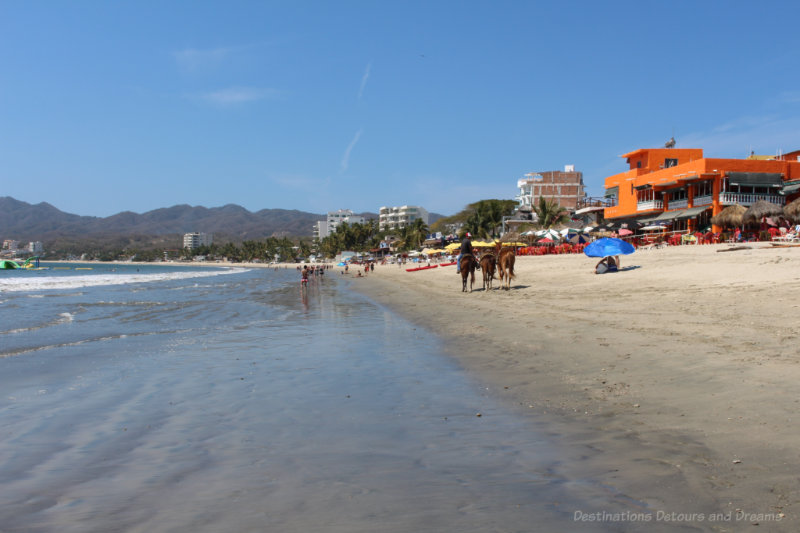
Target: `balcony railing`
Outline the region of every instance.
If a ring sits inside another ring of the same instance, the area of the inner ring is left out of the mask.
[[[596,197],[585,197],[578,200],[576,206],[576,210],[587,207],[613,207],[617,205],[616,197],[604,197],[600,198]]]
[[[688,199],[683,199],[681,200],[676,200],[670,201],[668,205],[670,210],[677,209],[684,209],[688,207]]]
[[[752,204],[760,200],[764,200],[771,203],[779,205],[784,205],[785,201],[785,197],[780,195],[758,194],[744,193],[721,192],[720,195],[720,205],[733,205],[733,204],[748,205]]]
[[[645,211],[657,209],[663,209],[663,200],[653,200],[652,201],[640,202],[637,203],[637,211]]]
[[[693,207],[698,207],[706,205],[711,205],[713,202],[713,197],[709,195],[710,196],[698,196],[694,197],[693,202]]]

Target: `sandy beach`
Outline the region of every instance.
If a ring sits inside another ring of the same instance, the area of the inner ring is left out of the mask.
[[[395,265],[380,266],[364,278],[353,278],[352,286],[447,339],[450,353],[492,393],[531,415],[532,424],[544,421],[556,439],[562,439],[571,459],[557,467],[617,490],[620,496],[647,502],[650,510],[673,514],[674,522],[690,528],[732,531],[757,523],[771,531],[797,531],[800,490],[796,460],[800,429],[796,423],[800,374],[797,322],[800,286],[800,247],[775,248],[758,242],[746,249],[730,250],[730,245],[686,246],[638,252],[622,258],[622,272],[595,276],[593,259],[580,255],[518,257],[512,291],[483,290],[479,271],[473,293],[463,293],[454,266],[409,273]]]

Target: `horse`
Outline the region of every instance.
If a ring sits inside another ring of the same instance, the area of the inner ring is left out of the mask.
[[[515,249],[512,247],[503,248],[501,243],[497,243],[496,250],[498,256],[497,261],[497,265],[502,287],[505,290],[510,290],[511,279],[515,277],[514,269],[515,255]]]
[[[467,292],[467,279],[471,274],[470,285],[470,293],[472,290],[475,279],[475,268],[477,261],[473,255],[469,254],[464,254],[461,259],[460,264],[460,273],[462,277],[462,292]]]
[[[483,273],[483,283],[484,291],[492,289],[492,281],[494,278],[496,262],[495,255],[488,253],[482,256],[480,260],[480,267]]]

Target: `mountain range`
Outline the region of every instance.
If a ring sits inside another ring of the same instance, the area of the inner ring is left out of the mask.
[[[193,232],[212,233],[215,241],[233,241],[252,240],[269,237],[309,237],[313,235],[313,226],[318,221],[325,220],[326,216],[297,210],[265,209],[253,212],[234,204],[210,208],[199,206],[180,205],[148,211],[142,214],[126,211],[107,217],[82,216],[66,213],[45,202],[33,205],[10,197],[0,197],[0,240],[36,241],[51,242],[63,239],[118,237],[123,235],[156,236],[176,235]],[[376,213],[359,213],[366,218],[379,218]],[[432,213],[430,224],[442,216]]]

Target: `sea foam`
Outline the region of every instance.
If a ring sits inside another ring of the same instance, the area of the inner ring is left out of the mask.
[[[113,273],[107,274],[94,274],[71,276],[30,277],[24,276],[0,279],[0,292],[16,292],[61,290],[87,287],[142,283],[187,279],[202,277],[210,277],[245,272],[249,269],[231,269],[222,270],[166,272],[156,273],[118,274]]]

